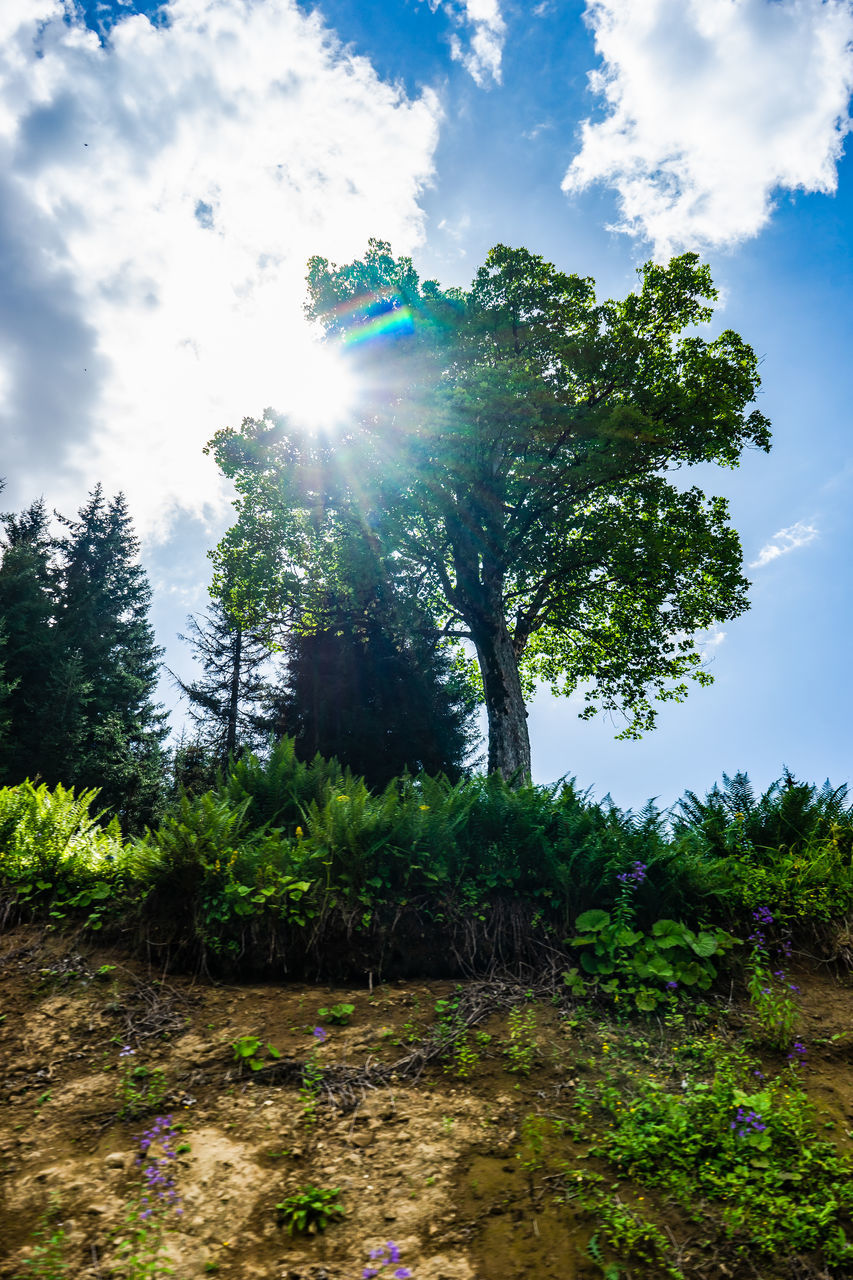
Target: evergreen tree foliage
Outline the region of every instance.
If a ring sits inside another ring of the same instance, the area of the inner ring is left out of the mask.
[[[278,702],[281,730],[294,737],[298,758],[309,761],[318,753],[363,776],[371,788],[381,788],[405,770],[459,778],[472,745],[471,721],[476,700],[466,680],[455,673],[438,631],[412,602],[395,596],[391,584],[368,554],[350,579],[350,588],[329,596],[314,619],[315,631],[292,634],[288,643],[289,660],[285,688]]]
[[[59,518],[66,532],[58,539],[51,536],[44,501],[40,499],[20,514],[3,515],[4,536],[0,546],[0,621],[4,634],[5,700],[0,706],[10,722],[5,737],[0,736],[0,782],[13,784],[29,778],[82,789],[99,788],[99,805],[119,816],[127,829],[137,829],[155,817],[162,785],[164,717],[152,702],[161,658],[148,618],[151,590],[137,559],[139,547],[121,494],[107,503],[98,485],[74,521]]]
[[[189,717],[197,729],[196,746],[207,751],[220,766],[243,748],[256,749],[264,745],[271,727],[265,708],[271,694],[265,672],[270,656],[269,646],[230,616],[221,600],[216,600],[201,619],[191,615],[188,619],[188,634],[178,636],[189,645],[204,674],[199,679],[188,683],[171,673],[189,703]]]
[[[0,618],[5,636],[3,658],[8,689],[5,704],[10,726],[0,764],[0,779],[7,783],[40,776],[53,782],[65,780],[61,767],[64,750],[71,749],[79,730],[81,710],[87,700],[87,687],[75,660],[64,650],[55,627],[59,598],[59,583],[44,501],[39,499],[19,515],[6,513],[2,518],[4,537],[0,546]]]
[[[137,562],[139,547],[122,493],[107,502],[98,484],[74,521],[61,519],[67,531],[59,542],[60,606],[55,627],[64,652],[75,665],[79,682],[88,692],[67,774],[76,787],[100,787],[100,803],[119,815],[125,827],[136,828],[153,819],[158,804],[163,775],[162,742],[167,732],[164,716],[153,700],[161,657],[148,616],[152,594],[145,572]]]

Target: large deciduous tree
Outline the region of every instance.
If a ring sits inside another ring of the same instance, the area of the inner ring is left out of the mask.
[[[626,734],[637,735],[654,723],[654,700],[684,698],[689,678],[707,683],[695,635],[748,607],[739,539],[728,523],[727,504],[670,473],[703,462],[735,467],[745,446],[769,449],[769,423],[752,405],[759,385],[756,354],[730,329],[712,339],[701,335],[716,296],[708,270],[693,253],[641,268],[639,287],[622,301],[596,302],[592,280],[564,273],[524,249],[493,248],[467,292],[420,281],[409,259],[394,259],[387,244],[372,240],[364,259],[339,268],[318,257],[310,261],[308,313],[350,360],[362,388],[351,423],[336,436],[319,437],[273,415],[219,432],[211,444],[220,465],[238,489],[238,519],[216,551],[220,574],[233,575],[233,608],[250,616],[310,608],[310,592],[339,574],[336,552],[343,531],[358,528],[373,541],[397,583],[416,590],[448,637],[473,644],[489,721],[489,769],[523,780],[531,767],[524,697],[538,678],[564,694],[584,685],[588,715],[601,707],[627,713]]]

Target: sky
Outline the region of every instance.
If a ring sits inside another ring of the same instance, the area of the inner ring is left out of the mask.
[[[529,710],[535,782],[568,776],[624,807],[672,803],[687,789],[704,792],[723,774],[745,769],[762,789],[788,768],[807,781],[853,781],[853,698],[850,681],[853,406],[853,169],[847,137],[853,76],[853,5],[846,0],[452,0],[174,0],[159,7],[144,0],[3,0],[0,10],[0,470],[4,510],[19,510],[38,497],[71,516],[96,482],[126,493],[154,593],[152,619],[169,667],[190,678],[193,663],[176,633],[206,604],[210,549],[231,520],[230,496],[202,448],[216,430],[272,407],[302,417],[334,412],[337,380],[303,315],[305,263],[312,254],[349,262],[376,235],[444,285],[468,285],[492,244],[523,245],[565,270],[595,277],[600,297],[625,297],[642,262],[696,249],[710,265],[721,300],[707,334],[733,327],[762,357],[759,407],[773,423],[773,452],[747,454],[737,471],[702,468],[695,482],[728,498],[751,583],[751,611],[705,637],[704,652],[716,683],[660,710],[658,728],[639,742],[615,740],[620,723],[578,720],[581,699],[538,693]],[[165,676],[160,697],[175,707],[175,692]]]

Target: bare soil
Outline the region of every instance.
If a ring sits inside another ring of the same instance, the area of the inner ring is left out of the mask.
[[[532,1174],[523,1159],[524,1125],[529,1116],[574,1119],[578,1081],[593,1082],[619,1054],[625,1062],[638,1029],[632,1023],[614,1024],[527,981],[535,999],[518,982],[416,982],[332,989],[304,984],[215,984],[184,975],[160,975],[138,960],[33,926],[18,926],[0,938],[2,1005],[0,1028],[0,1278],[26,1276],[35,1233],[52,1201],[64,1226],[71,1276],[94,1280],[121,1275],[113,1245],[138,1182],[138,1137],[156,1112],[181,1127],[176,1177],[184,1212],[166,1234],[168,1252],[177,1280],[214,1274],[234,1280],[358,1280],[371,1250],[392,1239],[415,1280],[599,1280],[607,1272],[586,1251],[596,1224],[554,1174]],[[808,1050],[802,1078],[842,1150],[853,1152],[853,993],[848,979],[816,964],[800,971],[801,1036]],[[686,1277],[794,1277],[784,1264],[756,1270],[711,1248],[675,1207],[623,1179],[619,1191],[625,1203],[650,1206]],[[345,1216],[314,1235],[289,1234],[276,1206],[308,1185],[338,1190]],[[154,1110],[131,1118],[119,1116],[119,1052],[131,1046],[133,1063],[164,1071],[167,1092]],[[431,1056],[437,1001],[457,998],[470,1027],[466,1042],[477,1060]],[[508,1011],[514,1002],[535,1010],[535,1029],[527,1036],[534,1065],[529,1075],[510,1070]],[[655,1054],[641,1069],[679,1072],[678,1032],[651,1018],[639,1026]],[[715,1001],[719,1034],[736,1042],[748,1025],[748,1011],[733,1001]],[[275,1048],[279,1057],[260,1049],[264,1066],[256,1072],[234,1062],[233,1041],[248,1034]],[[321,1072],[314,1123],[306,1110],[303,1064],[312,1054]],[[591,1167],[587,1141],[559,1138],[562,1166]],[[355,1006],[347,1025],[333,1026],[317,1012],[343,1001]],[[656,1277],[659,1271],[635,1266],[620,1277]],[[311,1031],[320,1024],[329,1033],[322,1045]]]

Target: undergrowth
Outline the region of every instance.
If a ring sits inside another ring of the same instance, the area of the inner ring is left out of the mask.
[[[690,792],[669,816],[650,804],[638,814],[594,801],[571,782],[512,790],[496,775],[460,780],[402,776],[377,795],[333,761],[300,762],[286,739],[264,760],[244,755],[212,791],[180,795],[159,825],[141,838],[122,840],[115,823],[102,828],[93,809],[97,795],[27,784],[0,790],[0,908],[4,918],[38,918],[130,933],[182,964],[246,973],[307,969],[329,975],[332,956],[341,957],[337,974],[368,969],[403,972],[407,963],[426,976],[563,955],[569,964],[572,946],[584,948],[583,978],[604,979],[615,954],[632,950],[639,1007],[653,1007],[655,979],[704,985],[712,967],[695,965],[727,944],[721,929],[742,937],[758,905],[769,907],[779,928],[789,926],[810,941],[831,947],[833,928],[853,906],[853,822],[845,788],[818,790],[786,776],[757,798],[741,773],[700,800]],[[644,874],[632,887],[630,930],[623,920],[625,878],[640,865]]]

